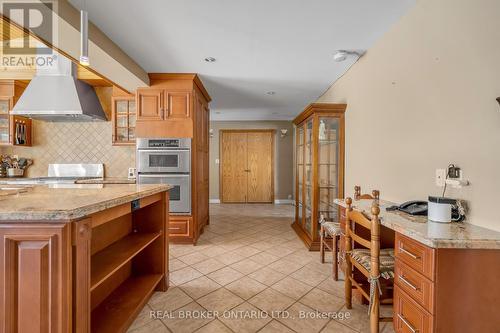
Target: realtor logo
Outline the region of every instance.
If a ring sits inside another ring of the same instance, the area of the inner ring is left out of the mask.
[[[18,1],[16,2],[4,2],[2,5],[2,12],[4,16],[10,18],[10,20],[28,29],[36,35],[43,39],[47,44],[52,45],[53,39],[53,2],[42,2]],[[3,46],[3,54],[28,55],[43,55],[52,54],[52,49],[43,45],[30,45],[30,40],[25,33],[22,40],[11,41],[12,39],[20,36],[11,36],[12,28],[10,24],[3,24],[3,34],[10,42]]]

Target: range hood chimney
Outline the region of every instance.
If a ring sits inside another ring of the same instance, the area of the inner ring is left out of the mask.
[[[107,119],[93,87],[82,81],[76,79],[76,64],[73,64],[69,59],[54,52],[52,66],[49,68],[37,68],[37,73],[30,82],[11,112],[14,115],[20,115],[36,119],[55,122],[60,121],[72,122],[79,121],[101,121]]]

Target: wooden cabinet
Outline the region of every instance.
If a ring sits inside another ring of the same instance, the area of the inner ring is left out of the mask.
[[[394,328],[396,332],[496,332],[500,326],[500,318],[495,307],[490,305],[500,303],[500,290],[498,283],[500,276],[500,251],[489,249],[446,248],[431,248],[399,233],[395,234],[395,257],[394,302],[393,308],[394,318]]]
[[[338,207],[334,203],[334,199],[343,197],[344,193],[343,179],[344,175],[344,113],[346,108],[346,104],[330,104],[312,103],[294,120],[296,135],[296,175],[295,180],[296,184],[296,212],[295,222],[291,225],[310,250],[319,250],[319,220],[321,213],[327,220],[339,221]]]
[[[0,145],[32,146],[32,120],[25,117],[11,115],[10,112],[26,87],[26,84],[18,81],[8,80],[0,80]]]
[[[164,97],[165,93],[164,89],[146,88],[141,88],[137,90],[137,120],[143,121],[144,120],[154,120],[152,121],[164,120],[165,116],[164,107]]]
[[[112,96],[112,120],[113,134],[112,139],[113,145],[135,145],[135,131],[137,115],[136,110],[136,103],[135,96],[131,95],[126,96]]]
[[[138,89],[136,93],[137,109],[136,136],[143,138],[192,138],[191,157],[191,199],[192,205],[191,210],[192,214],[188,216],[178,216],[172,215],[173,222],[170,232],[170,239],[175,242],[184,243],[195,243],[202,232],[205,225],[209,223],[208,207],[209,175],[208,165],[209,143],[209,103],[211,99],[198,76],[194,74],[178,74],[156,73],[150,75],[151,86]]]
[[[20,223],[0,224],[0,263],[2,270],[0,277],[0,293],[2,297],[0,304],[0,333],[21,332],[57,332],[62,333],[71,332],[71,226],[64,224],[44,224],[32,225],[28,228]]]

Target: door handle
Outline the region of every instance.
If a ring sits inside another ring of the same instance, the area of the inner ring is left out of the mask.
[[[420,257],[409,251],[405,249],[401,246],[400,245],[399,250],[402,252],[406,254],[416,260],[419,260],[420,258]]]
[[[249,169],[245,169],[244,172],[251,172],[251,170]]]
[[[403,275],[399,275],[399,278],[401,281],[412,289],[416,291],[419,291],[419,288],[417,287],[405,278]]]
[[[420,331],[412,326],[414,325],[412,325],[407,321],[405,317],[400,314],[398,314],[398,316],[403,323],[409,328],[412,333],[416,333]]]
[[[165,118],[165,111],[163,107],[161,108],[160,109],[160,116],[163,121]]]

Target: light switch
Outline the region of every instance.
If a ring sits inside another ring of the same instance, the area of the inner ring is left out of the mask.
[[[435,180],[436,186],[443,187],[445,186],[446,176],[447,172],[446,169],[436,169],[436,173]]]
[[[219,159],[215,159],[215,164],[220,164],[220,160]]]

